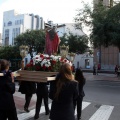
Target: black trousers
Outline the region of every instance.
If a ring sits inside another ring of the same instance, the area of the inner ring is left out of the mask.
[[[28,108],[32,97],[32,94],[25,94],[25,98],[26,102],[25,103],[24,108]]]
[[[17,113],[15,107],[14,109],[6,110],[0,110],[0,120],[18,120],[17,115]]]
[[[77,100],[74,104],[76,108],[77,105],[77,117],[78,119],[81,118],[82,109],[82,105],[83,97],[79,96],[77,99]]]
[[[42,102],[42,98],[44,100],[44,104],[46,113],[49,112],[48,99],[48,95],[41,94],[37,94],[37,98],[36,107],[36,113],[34,114],[38,115],[39,115],[39,113],[41,108]],[[48,94],[48,93],[47,92],[47,94]]]

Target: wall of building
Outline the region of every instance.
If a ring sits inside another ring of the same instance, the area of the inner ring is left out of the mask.
[[[100,49],[95,49],[94,52],[94,63],[98,64],[99,62],[100,64],[100,58],[101,60],[101,68],[104,69],[109,69],[113,70],[115,67],[115,65],[119,65],[119,52],[118,48],[113,46],[108,46],[110,47],[106,48],[102,46],[101,49],[101,59],[100,56]]]
[[[68,24],[69,23],[61,25],[61,27],[58,27],[57,30],[58,32],[59,30],[58,34],[60,38],[61,37],[64,35],[65,32],[68,36],[69,35],[69,31],[70,32],[75,35],[80,35],[81,36],[86,34],[84,33],[80,30],[75,29],[74,25],[76,25],[74,23],[70,23]]]
[[[59,38],[60,37],[62,37],[64,35],[65,31],[65,26],[57,28]]]
[[[80,68],[81,67],[83,69],[92,69],[93,67],[93,56],[89,56],[91,55],[84,53],[86,54],[77,54],[76,53],[75,58],[73,62],[73,63],[75,66],[75,68]],[[88,62],[86,62],[87,59]]]

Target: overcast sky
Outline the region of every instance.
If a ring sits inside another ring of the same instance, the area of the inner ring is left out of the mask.
[[[14,9],[20,13],[22,14],[29,13],[37,14],[41,16],[47,23],[47,20],[51,20],[55,23],[70,23],[74,22],[73,20],[74,16],[75,18],[76,10],[82,8],[81,0],[50,0],[0,0],[0,33],[2,32],[3,16],[3,12],[6,11]],[[85,3],[87,3],[91,4],[92,2],[92,0],[84,0]]]

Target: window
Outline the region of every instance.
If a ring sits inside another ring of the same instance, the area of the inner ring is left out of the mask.
[[[12,24],[12,22],[10,20],[8,23],[8,26],[11,26]]]
[[[9,29],[6,29],[5,32],[5,45],[9,45]]]

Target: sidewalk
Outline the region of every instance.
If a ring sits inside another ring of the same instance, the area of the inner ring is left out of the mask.
[[[98,70],[99,74],[100,73],[113,74],[115,73],[114,70],[104,69]],[[93,73],[93,69],[82,69],[83,72],[92,73]]]
[[[85,76],[86,80],[103,80],[116,81],[120,81],[120,80],[119,76],[118,78],[117,75],[113,74],[102,73],[98,73],[98,75],[93,75],[93,73],[87,73],[83,72],[84,76]]]

